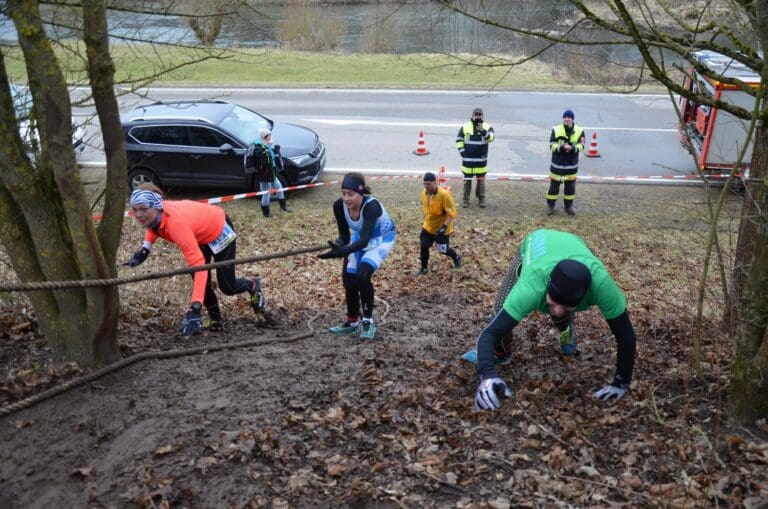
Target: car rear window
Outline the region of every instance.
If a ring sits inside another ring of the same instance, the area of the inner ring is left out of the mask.
[[[130,135],[141,143],[171,145],[189,145],[186,134],[186,126],[143,126],[131,129]]]

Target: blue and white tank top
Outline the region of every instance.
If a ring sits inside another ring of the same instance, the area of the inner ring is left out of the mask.
[[[382,210],[382,214],[377,219],[371,237],[369,244],[369,248],[374,241],[381,242],[383,238],[390,234],[394,234],[395,228],[393,220],[391,219],[382,203],[372,196],[366,196],[363,200],[358,219],[353,221],[349,214],[349,210],[345,205],[343,208],[346,221],[350,229],[359,236],[361,230],[364,222],[364,212],[365,208],[369,203],[378,202]]]

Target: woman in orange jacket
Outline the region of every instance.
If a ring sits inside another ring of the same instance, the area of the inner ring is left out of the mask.
[[[160,238],[176,244],[182,251],[189,267],[210,263],[211,259],[217,262],[234,260],[236,256],[236,234],[231,221],[220,207],[188,200],[172,201],[163,199],[161,190],[150,184],[143,184],[131,194],[130,203],[136,221],[147,229],[142,249],[134,253],[126,264],[135,267],[146,260],[155,241]],[[198,271],[193,274],[194,282],[190,305],[182,324],[181,334],[186,337],[202,333],[201,310],[204,304],[209,314],[209,330],[221,330],[221,313],[218,300],[212,288],[210,271]],[[234,265],[216,269],[219,287],[226,296],[248,292],[255,313],[264,311],[265,301],[258,277],[248,279],[236,277]]]

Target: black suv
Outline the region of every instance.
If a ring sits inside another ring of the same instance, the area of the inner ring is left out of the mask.
[[[122,116],[128,160],[128,184],[131,191],[144,182],[151,182],[162,188],[183,187],[230,188],[247,191],[258,190],[258,184],[244,172],[244,155],[248,146],[257,139],[260,127],[272,130],[274,143],[280,146],[285,168],[279,179],[285,187],[315,182],[326,165],[325,146],[314,131],[300,126],[273,121],[244,107],[223,101],[176,101],[155,103],[135,109]]]

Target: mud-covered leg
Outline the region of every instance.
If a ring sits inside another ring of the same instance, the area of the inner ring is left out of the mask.
[[[499,288],[493,307],[493,317],[502,309],[505,300],[511,290],[517,282],[520,272],[522,260],[521,254],[518,252],[511,262],[510,267]],[[502,338],[501,343],[496,345],[496,351],[506,356],[510,354],[510,347],[514,333],[510,333],[506,337]]]

